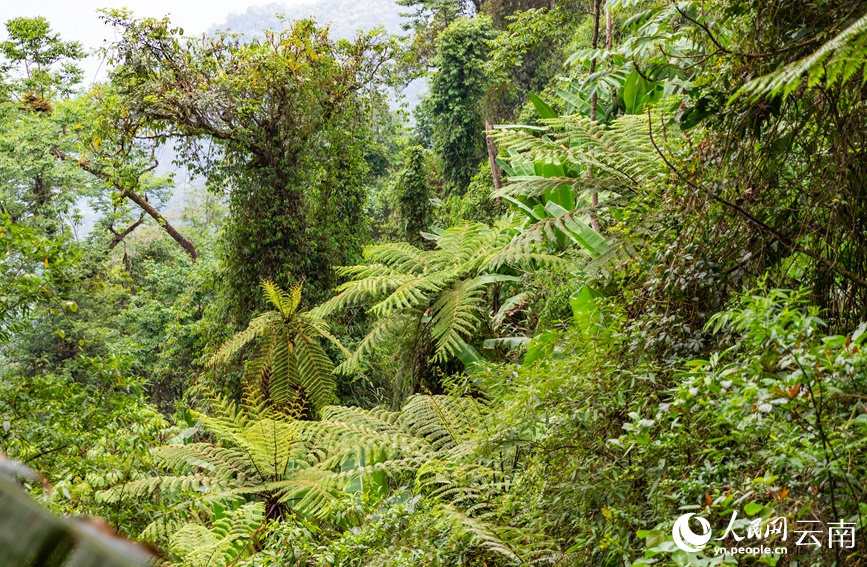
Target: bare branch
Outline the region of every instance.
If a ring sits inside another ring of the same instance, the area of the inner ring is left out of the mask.
[[[88,159],[76,159],[56,148],[52,148],[51,153],[60,160],[77,164],[80,168],[105,181],[120,191],[121,196],[132,201],[157,222],[190,256],[195,261],[198,257],[198,253],[193,243],[177,231],[147,200],[136,193],[133,187],[125,186]]]

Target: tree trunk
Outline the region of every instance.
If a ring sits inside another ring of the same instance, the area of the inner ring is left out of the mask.
[[[108,229],[115,235],[109,246],[109,249],[113,249],[123,241],[125,237],[131,233],[139,226],[144,222],[144,218],[143,213],[141,217],[121,232],[117,232],[111,227]]]
[[[495,189],[498,190],[501,188],[501,170],[496,160],[497,158],[497,150],[492,137],[492,124],[487,120],[485,121],[487,150]]]
[[[123,195],[135,203],[150,216],[186,251],[190,256],[192,260],[196,260],[198,256],[197,250],[191,241],[182,235],[173,227],[169,223],[159,212],[144,199],[136,194],[131,190],[125,190],[121,189]]]
[[[599,33],[601,10],[604,0],[594,0],[594,5],[592,43],[591,47],[595,50],[598,46]],[[596,213],[596,208],[598,205],[598,192],[593,192],[591,198],[590,225],[597,233],[600,229]],[[597,108],[598,96],[595,91],[591,97],[590,107],[590,120],[595,123],[597,119]],[[590,64],[590,74],[596,73],[596,60],[594,57]],[[593,178],[593,174],[588,165],[588,178]]]
[[[611,52],[613,45],[613,21],[611,11],[610,9],[606,9],[606,49]],[[616,102],[616,91],[612,86],[611,93],[612,103]]]

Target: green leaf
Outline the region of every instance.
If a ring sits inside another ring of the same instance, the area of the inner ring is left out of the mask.
[[[557,89],[557,94],[567,102],[573,106],[582,114],[589,115],[590,111],[590,104],[575,94],[567,90],[560,88]]]
[[[503,199],[507,202],[524,212],[531,220],[536,221],[541,220],[537,215],[532,208],[519,201],[516,199],[509,196],[503,196]]]
[[[575,327],[585,336],[592,331],[597,324],[601,322],[601,312],[596,304],[596,299],[603,295],[591,287],[585,284],[573,294],[569,296],[569,304],[572,308],[572,319],[575,323]]]
[[[627,114],[642,114],[644,109],[645,104],[648,98],[649,92],[652,88],[645,79],[641,77],[637,70],[633,70],[628,77],[624,84],[622,94]]]
[[[558,117],[556,112],[540,98],[536,95],[531,93],[527,95],[527,97],[536,109],[542,119],[553,119]]]
[[[646,538],[646,547],[654,547],[665,541],[665,533],[659,530],[652,530],[650,531],[646,531],[644,536],[640,535],[640,531],[638,537],[642,537]]]
[[[485,359],[480,355],[476,349],[471,346],[464,343],[460,347],[456,352],[456,356],[464,364],[464,370],[466,374],[472,374],[479,366],[485,362]]]
[[[550,353],[553,351],[553,345],[559,337],[559,333],[553,330],[549,330],[539,334],[532,339],[528,345],[528,349],[523,361],[523,366],[530,366],[533,362]]]
[[[531,342],[531,339],[527,337],[503,337],[499,338],[488,339],[484,341],[483,346],[489,349],[494,348],[498,345],[503,345],[509,348],[516,348],[527,345]]]

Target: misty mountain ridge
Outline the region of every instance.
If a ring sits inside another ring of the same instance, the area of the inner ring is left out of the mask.
[[[319,25],[328,25],[331,36],[337,39],[350,39],[360,30],[369,30],[382,26],[388,33],[401,34],[407,33],[400,27],[404,20],[399,13],[404,9],[391,0],[368,0],[361,2],[350,0],[332,0],[324,2],[312,2],[298,6],[290,6],[276,2],[251,7],[243,12],[230,14],[223,23],[212,27],[210,31],[225,30],[251,37],[261,37],[265,29],[280,30],[286,27],[286,20],[294,20],[312,17]]]

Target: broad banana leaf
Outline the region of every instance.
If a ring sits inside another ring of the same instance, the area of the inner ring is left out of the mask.
[[[603,313],[597,304],[597,299],[602,295],[597,291],[586,284],[569,296],[569,302],[573,312],[573,318],[575,326],[583,335],[593,334],[593,331],[603,322]]]

